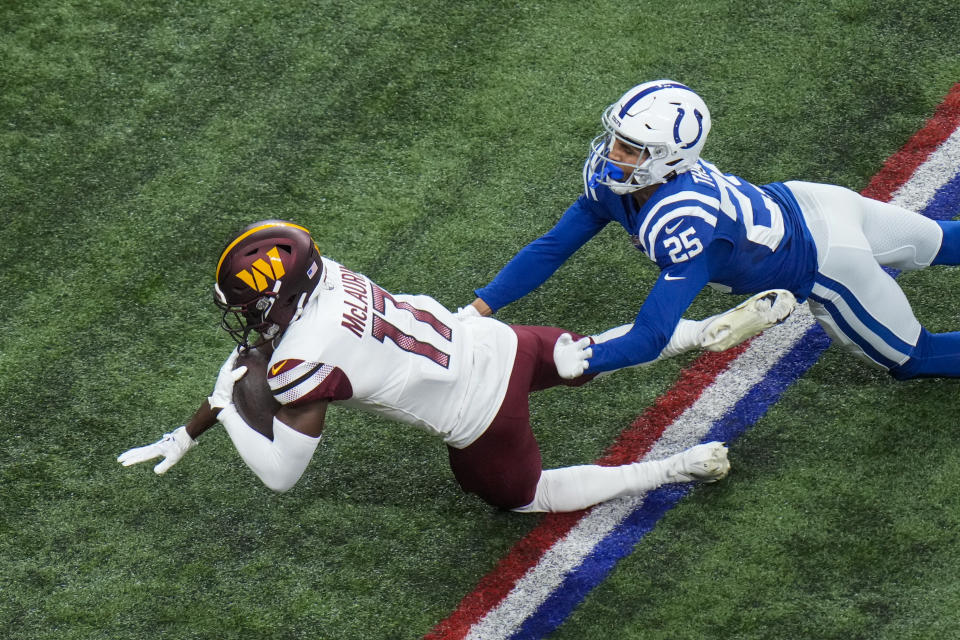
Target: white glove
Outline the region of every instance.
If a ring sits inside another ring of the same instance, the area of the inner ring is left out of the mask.
[[[584,337],[575,342],[570,334],[564,333],[558,339],[555,345],[553,354],[557,370],[560,376],[565,379],[572,379],[582,375],[589,365],[587,361],[592,355],[592,350],[589,337]]]
[[[232,403],[233,389],[235,382],[244,376],[248,367],[242,366],[234,369],[235,363],[239,354],[238,350],[235,349],[223,364],[219,372],[212,395],[208,397],[208,402],[211,408],[216,409],[220,409],[225,407]]]
[[[468,306],[458,308],[456,314],[457,318],[461,320],[465,320],[473,318],[479,318],[483,317],[477,309],[471,304],[466,305]]]
[[[179,461],[188,450],[197,444],[188,434],[184,425],[171,433],[165,434],[161,440],[149,445],[128,450],[116,459],[125,467],[162,456],[165,459],[154,467],[154,473],[163,474]]]

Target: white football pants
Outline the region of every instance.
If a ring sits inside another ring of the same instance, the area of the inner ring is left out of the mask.
[[[832,339],[867,360],[888,369],[908,361],[917,344],[922,328],[903,292],[893,278],[883,270],[884,266],[909,271],[929,266],[940,248],[943,232],[937,223],[919,214],[894,205],[866,198],[850,190],[839,186],[792,181],[785,184],[796,197],[817,248],[818,271],[809,303],[812,313]]]

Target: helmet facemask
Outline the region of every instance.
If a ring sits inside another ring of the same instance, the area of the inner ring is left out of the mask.
[[[603,184],[619,196],[664,182],[696,165],[710,127],[709,111],[701,99],[687,87],[670,81],[657,81],[636,86],[605,110],[601,119],[604,131],[591,142],[591,151],[595,168],[589,182],[591,189]],[[634,163],[615,161],[610,157],[616,141],[638,150],[638,161]],[[626,174],[624,167],[631,173]]]
[[[276,300],[276,294],[272,292],[267,292],[263,295],[243,304],[229,304],[216,284],[214,303],[222,312],[220,325],[238,344],[242,350],[255,346],[276,337],[280,330],[280,325],[267,320],[267,317]],[[259,333],[260,338],[254,341],[250,339],[253,332]]]

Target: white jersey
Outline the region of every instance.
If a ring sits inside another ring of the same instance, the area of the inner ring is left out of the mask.
[[[460,319],[428,295],[393,295],[366,278],[327,258],[322,258],[324,274],[299,318],[287,328],[272,356],[268,372],[269,386],[280,403],[294,406],[317,400],[338,402],[423,428],[455,448],[464,448],[478,438],[494,418],[505,395],[516,353],[517,336],[509,326],[491,318]]]

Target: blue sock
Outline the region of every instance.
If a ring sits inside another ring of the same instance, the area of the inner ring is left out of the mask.
[[[918,342],[911,357],[904,363],[889,370],[890,374],[899,380],[915,378],[940,377],[960,377],[960,332],[934,333],[922,329]]]
[[[936,221],[943,231],[943,236],[940,249],[931,264],[936,265],[960,265],[960,221]]]

